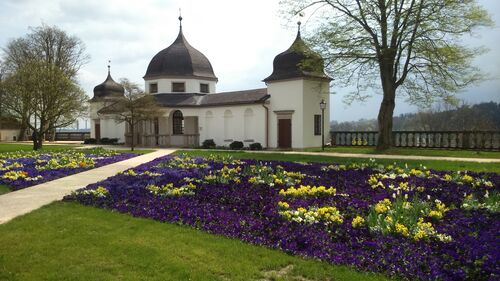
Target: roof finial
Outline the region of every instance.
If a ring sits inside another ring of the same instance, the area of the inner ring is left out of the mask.
[[[299,15],[299,21],[297,23],[298,28],[297,37],[300,37],[300,32],[301,24],[302,24],[301,22],[301,18],[304,17],[304,13],[302,12],[300,12]]]
[[[179,8],[179,18],[178,16],[179,21],[180,29],[182,29],[182,18],[183,20],[181,13],[181,8]]]
[[[108,75],[110,75],[110,68],[111,60],[108,60],[108,67],[107,65],[108,69]]]

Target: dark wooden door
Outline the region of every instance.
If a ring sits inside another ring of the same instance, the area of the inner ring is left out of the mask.
[[[101,137],[100,130],[100,124],[95,124],[95,137],[98,141]]]
[[[278,147],[281,148],[291,148],[291,119],[278,119]]]

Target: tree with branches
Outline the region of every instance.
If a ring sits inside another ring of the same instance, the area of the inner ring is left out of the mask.
[[[409,102],[418,105],[431,105],[435,100],[452,101],[456,93],[471,85],[480,81],[485,77],[480,70],[472,65],[473,58],[484,52],[484,48],[473,48],[465,46],[461,41],[462,35],[471,34],[479,27],[493,25],[486,10],[479,6],[476,0],[282,0],[280,4],[285,15],[310,14],[311,23],[316,28],[309,39],[323,55],[330,75],[339,86],[354,86],[355,90],[348,95],[347,101],[367,98],[366,89],[381,90],[383,95],[378,115],[378,149],[386,149],[392,145],[392,137],[393,115],[397,97],[406,97]]]
[[[77,76],[79,69],[90,59],[85,50],[85,46],[79,38],[70,35],[57,27],[44,25],[30,28],[30,33],[22,37],[9,41],[3,51],[3,63],[6,79],[17,83],[8,83],[9,92],[4,93],[9,96],[9,100],[2,101],[5,111],[18,118],[22,126],[20,135],[20,139],[24,138],[26,129],[34,127],[34,118],[51,116],[52,120],[47,120],[46,128],[34,131],[33,135],[43,139],[46,132],[55,132],[56,128],[72,123],[84,112],[77,112],[73,109],[85,110],[85,104],[74,107],[67,107],[55,102],[51,104],[45,102],[41,105],[35,104],[28,99],[33,95],[43,96],[45,100],[50,100],[54,97],[60,96],[60,101],[67,101],[67,97],[77,97],[74,102],[85,102],[85,97],[78,85]],[[62,88],[47,87],[43,81],[33,81],[34,76],[41,80],[51,81]],[[41,71],[38,73],[30,73],[29,67],[33,67],[31,71]],[[46,111],[42,114],[34,113],[42,109]],[[61,78],[61,81],[54,82],[56,78]],[[49,89],[53,92],[41,92]],[[52,115],[57,112],[61,112],[56,116]],[[61,109],[69,109],[62,113]],[[22,92],[28,90],[36,92]],[[64,92],[70,88],[70,92]],[[41,121],[37,119],[38,125]],[[41,88],[34,88],[36,86]]]
[[[33,143],[34,151],[42,148],[43,141],[46,134],[55,130],[54,128],[65,127],[71,124],[86,111],[87,97],[81,88],[66,76],[61,69],[54,65],[40,60],[25,61],[24,64],[18,68],[14,74],[8,76],[2,84],[9,98],[4,100],[4,105],[10,115],[23,122],[33,133]]]
[[[160,115],[160,108],[157,104],[154,96],[145,93],[138,84],[132,82],[126,78],[120,79],[120,83],[124,88],[124,97],[119,97],[114,100],[112,104],[98,111],[98,114],[112,115],[117,123],[121,123],[125,122],[130,131],[131,137],[131,150],[133,151],[135,147],[135,135],[138,124],[143,121],[148,121]]]

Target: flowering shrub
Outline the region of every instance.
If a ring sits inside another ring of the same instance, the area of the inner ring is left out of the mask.
[[[364,164],[334,165],[247,160],[236,160],[225,157],[196,158],[179,156],[160,158],[81,190],[66,198],[86,204],[115,210],[137,216],[187,225],[213,233],[240,239],[244,241],[326,261],[334,264],[349,265],[365,271],[380,272],[403,279],[444,280],[494,280],[499,278],[500,271],[498,246],[500,242],[500,223],[498,211],[498,192],[500,188],[500,175],[493,173],[455,173],[434,171],[422,167],[413,170],[406,167],[382,166],[371,160]],[[109,192],[103,197],[97,196],[91,191],[103,187]]]
[[[450,236],[438,233],[433,227],[431,222],[424,222],[425,217],[437,220],[443,218],[444,214],[448,209],[442,202],[436,199],[434,209],[430,202],[424,201],[415,196],[412,202],[407,201],[406,198],[399,196],[393,203],[390,199],[386,198],[373,205],[366,219],[369,229],[374,232],[379,232],[383,234],[397,234],[406,237],[410,237],[417,241],[423,239],[436,238],[443,242],[448,242],[452,239]],[[355,223],[358,226],[362,224],[359,221]]]
[[[41,183],[96,167],[98,167],[133,157],[136,154],[122,154],[115,151],[106,150],[98,148],[86,151],[77,150],[73,149],[54,152],[44,152],[36,151],[0,153],[0,184],[5,184],[16,190]]]

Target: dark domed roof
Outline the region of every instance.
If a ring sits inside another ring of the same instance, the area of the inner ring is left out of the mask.
[[[200,78],[217,81],[217,80],[210,62],[205,55],[204,55],[189,44],[183,34],[182,30],[182,26],[180,26],[179,34],[175,41],[168,47],[164,49],[155,55],[149,64],[144,78],[154,78],[160,76],[184,76]]]
[[[120,97],[124,96],[124,90],[123,86],[113,80],[110,74],[109,65],[108,68],[108,75],[105,81],[102,83],[94,87],[94,96],[91,101],[95,101],[99,99],[105,98],[116,97]]]
[[[273,62],[273,73],[262,81],[267,82],[293,78],[310,77],[331,80],[324,72],[324,63],[322,57],[317,53],[310,49],[301,38],[300,29],[300,22],[299,25],[299,29],[295,40],[289,49],[277,55]]]

